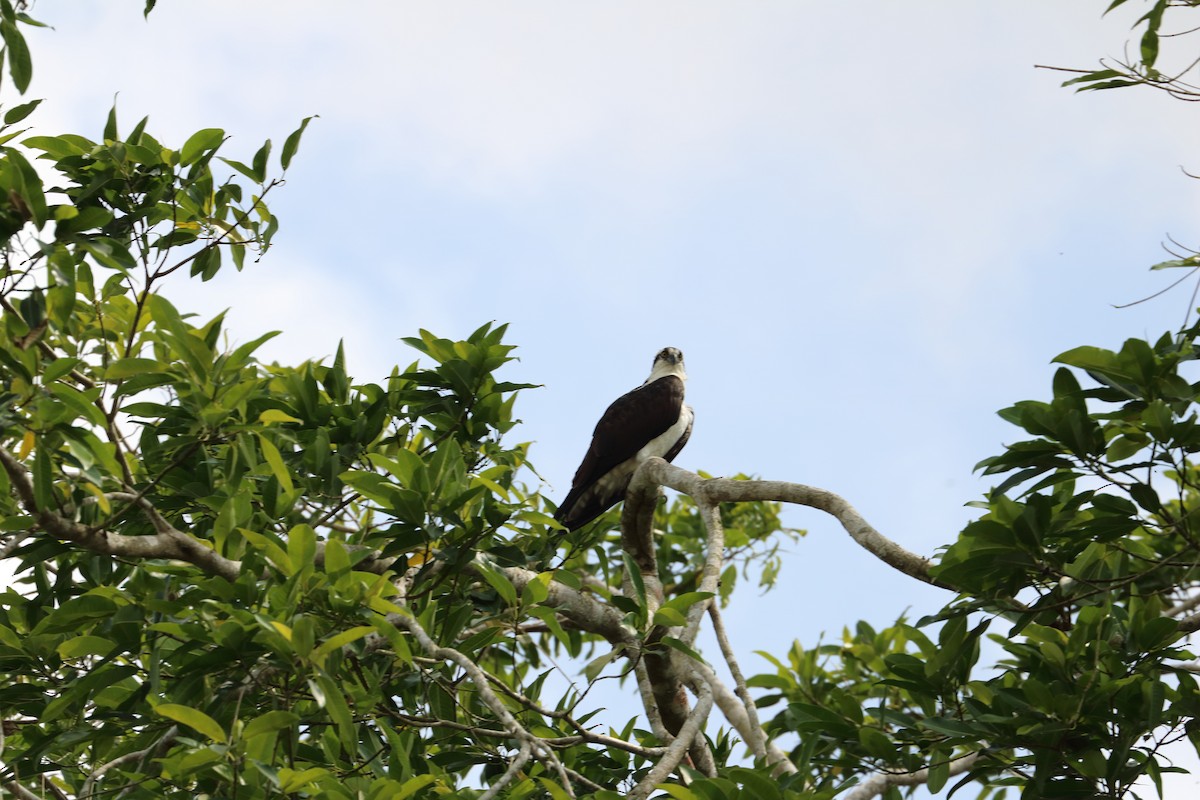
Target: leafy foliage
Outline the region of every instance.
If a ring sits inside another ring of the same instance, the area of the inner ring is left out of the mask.
[[[943,786],[956,759],[972,758],[966,778],[990,786],[1020,785],[1025,797],[1122,797],[1145,776],[1156,782],[1173,767],[1164,746],[1194,736],[1193,720],[1200,711],[1200,697],[1186,635],[1200,627],[1200,617],[1192,614],[1200,561],[1200,537],[1194,527],[1200,505],[1200,473],[1190,460],[1200,446],[1196,409],[1200,387],[1179,374],[1196,359],[1198,326],[1155,343],[1131,339],[1117,352],[1082,346],[1056,359],[1088,375],[1093,387],[1084,389],[1070,367],[1057,370],[1051,402],[1022,401],[1000,414],[1033,436],[980,463],[984,473],[1006,476],[989,494],[983,516],[967,526],[930,573],[963,593],[940,613],[914,627],[903,620],[879,633],[862,623],[839,644],[794,649],[773,675],[756,676],[751,684],[776,691],[759,704],[788,703],[772,723],[774,731],[801,735],[792,760],[810,773],[811,786],[832,791],[863,769],[909,773],[927,767],[930,790]],[[1000,659],[990,671],[977,668],[987,640]],[[939,622],[935,642],[924,630]]]
[[[1141,30],[1136,48],[1131,48],[1137,57],[1126,56],[1102,61],[1099,69],[1087,70],[1067,70],[1081,74],[1064,82],[1063,86],[1073,86],[1078,91],[1093,91],[1142,86],[1147,86],[1162,90],[1177,98],[1191,100],[1200,99],[1200,86],[1195,82],[1194,74],[1197,64],[1185,49],[1182,63],[1164,65],[1160,47],[1164,41],[1181,40],[1197,31],[1196,19],[1186,12],[1196,10],[1197,4],[1192,0],[1143,0],[1143,5],[1149,8],[1134,21],[1134,30]],[[1129,0],[1110,0],[1105,13],[1111,12],[1125,5]],[[1175,25],[1165,25],[1168,20]]]
[[[0,127],[0,467],[0,555],[20,580],[0,595],[0,791],[23,797],[541,797],[808,798],[900,796],[904,787],[974,789],[978,796],[1120,797],[1174,769],[1164,748],[1183,739],[1200,748],[1194,720],[1200,708],[1189,636],[1200,627],[1200,470],[1199,384],[1190,379],[1200,326],[1112,351],[1084,346],[1060,355],[1049,401],[1021,401],[1000,413],[1026,437],[978,465],[999,481],[954,543],[911,575],[957,592],[938,613],[878,630],[860,621],[835,642],[795,646],[766,673],[743,680],[733,655],[721,652],[739,688],[726,690],[694,639],[705,613],[722,639],[719,610],[748,576],[770,591],[778,579],[784,546],[803,532],[780,528],[780,504],[757,481],[737,476],[744,498],[712,510],[701,488],[660,508],[650,546],[635,553],[615,511],[570,536],[552,521],[552,505],[528,487],[529,445],[511,442],[520,384],[502,379],[513,352],[504,325],[486,324],[457,342],[423,330],[406,341],[420,357],[376,382],[355,381],[341,346],[330,362],[264,363],[255,353],[274,333],[231,344],[220,316],[205,320],[178,308],[160,290],[165,277],[185,269],[200,281],[263,256],[280,227],[265,202],[296,155],[310,117],[285,139],[277,159],[268,140],[245,162],[229,157],[222,129],[201,129],[175,148],[153,138],[144,119],[122,135],[114,109],[99,136],[27,134],[38,100],[7,108]],[[13,88],[23,93],[33,72],[21,28],[37,22],[0,0],[0,37]],[[594,685],[633,676],[651,720],[613,721],[586,701]],[[1153,68],[1165,12],[1192,3],[1155,2],[1143,25],[1142,62]],[[709,702],[725,717],[689,739],[680,723],[704,722]]]

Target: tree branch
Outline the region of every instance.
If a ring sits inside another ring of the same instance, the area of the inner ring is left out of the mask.
[[[929,768],[924,768],[915,772],[907,773],[878,773],[857,786],[851,792],[844,796],[843,800],[866,800],[883,795],[893,786],[903,786],[908,787],[922,785],[929,781]],[[976,751],[962,755],[952,761],[948,773],[951,778],[970,769],[978,758],[981,751]]]
[[[755,738],[750,717],[745,706],[728,688],[708,664],[692,664],[696,675],[706,683],[712,691],[715,701],[727,720],[746,742],[750,742]],[[764,745],[767,761],[775,770],[791,774],[796,773],[797,769],[784,752],[764,737]]]
[[[804,485],[780,481],[749,480],[745,481],[721,478],[703,479],[696,474],[672,465],[662,459],[650,458],[641,465],[631,481],[631,487],[643,487],[647,481],[672,488],[690,496],[699,504],[713,505],[726,502],[769,501],[786,502],[816,508],[835,517],[855,542],[881,560],[904,574],[931,585],[954,591],[952,587],[929,575],[930,560],[911,552],[880,534],[844,499],[829,491]]]
[[[172,725],[153,743],[144,749],[126,753],[94,769],[84,783],[79,795],[82,800],[91,800],[95,794],[95,784],[99,778],[112,769],[133,761],[139,761],[152,755],[161,755],[173,744],[179,732],[179,725]]]
[[[735,655],[721,616],[717,603],[713,602],[708,608],[713,627],[714,634],[734,680],[736,694],[740,698],[747,717],[749,734],[746,738],[747,743],[756,758],[766,761],[768,756],[767,751],[767,737],[759,719],[756,705],[750,695],[746,682]]]
[[[799,484],[773,481],[736,481],[725,479],[705,479],[656,457],[643,462],[631,478],[622,515],[622,543],[643,573],[643,581],[658,586],[652,527],[653,514],[663,485],[689,495],[696,503],[708,533],[706,557],[699,590],[716,594],[723,561],[724,539],[719,509],[723,502],[780,501],[809,506],[834,516],[855,542],[884,562],[911,577],[942,588],[951,588],[929,575],[930,561],[901,547],[876,531],[847,501],[832,492]],[[713,618],[719,642],[737,685],[741,702],[730,693],[707,665],[687,662],[715,694],[725,716],[743,736],[757,757],[764,758],[779,771],[792,772],[796,770],[784,753],[768,742],[720,621],[719,612]],[[669,732],[681,734],[685,722],[694,716],[687,713],[687,697],[683,690],[686,672],[682,654],[655,648],[646,653],[646,671],[656,711],[660,714]],[[705,609],[717,610],[711,598],[691,607],[681,640],[694,643]],[[666,630],[655,629],[647,638],[650,643],[660,640]]]
[[[647,633],[647,645],[658,645],[647,649],[644,660],[646,680],[655,707],[667,731],[676,737],[680,737],[688,721],[693,718],[684,685],[691,661],[681,653],[660,644],[667,635],[674,636],[689,646],[695,641],[706,608],[712,601],[711,597],[695,604],[688,609],[687,623],[682,630],[656,625]],[[664,598],[658,575],[657,558],[653,535],[653,515],[660,493],[659,485],[643,477],[643,471],[640,467],[631,479],[622,513],[622,543],[637,565],[647,590],[647,616],[651,619]],[[718,506],[699,500],[698,505],[708,536],[705,562],[699,587],[700,591],[716,595],[724,554],[724,534]],[[715,774],[715,763],[703,736],[689,742],[693,764],[705,774]],[[644,704],[647,699],[646,687],[642,687]],[[625,590],[632,597],[631,586]],[[711,694],[707,686],[702,689]]]
[[[563,789],[571,798],[575,796],[560,759],[548,745],[525,729],[511,713],[491,687],[488,676],[482,668],[460,651],[438,645],[414,617],[407,613],[388,614],[389,622],[407,631],[415,638],[427,655],[438,660],[451,661],[464,671],[475,687],[481,701],[490,709],[497,719],[522,745],[530,747],[530,752],[546,762],[559,774]]]
[[[550,607],[582,630],[599,635],[614,645],[624,647],[629,658],[638,658],[643,648],[643,644],[636,631],[625,622],[624,614],[611,605],[599,602],[591,596],[567,586],[561,582],[552,580],[547,585],[547,596],[542,605]],[[526,585],[537,578],[537,573],[520,567],[492,567],[503,573],[512,584],[519,596],[523,591]]]
[[[1200,614],[1192,614],[1180,620],[1178,630],[1182,633],[1193,633],[1200,629]]]
[[[235,581],[240,571],[241,563],[222,557],[202,542],[176,529],[143,497],[127,493],[112,493],[118,498],[131,501],[135,498],[157,532],[153,535],[139,536],[119,534],[89,528],[54,511],[38,508],[29,474],[19,460],[5,449],[0,448],[0,461],[24,509],[36,519],[42,530],[60,540],[67,541],[99,554],[136,559],[166,559],[183,561],[192,564],[208,574]]]
[[[1168,608],[1163,611],[1163,616],[1172,617],[1177,617],[1184,613],[1193,609],[1200,605],[1200,592],[1197,593],[1175,605]]]
[[[518,776],[521,770],[533,755],[532,747],[529,741],[525,740],[521,742],[517,756],[511,762],[505,773],[492,784],[487,791],[480,795],[479,800],[492,800],[497,797],[502,790]]]
[[[19,800],[43,800],[42,796],[34,793],[15,781],[10,781],[3,784],[3,788]]]
[[[666,754],[643,778],[630,792],[627,797],[639,800],[646,798],[679,767],[689,750],[691,743],[699,737],[713,703],[713,694],[700,684],[702,688],[698,695],[696,705],[679,730],[679,734],[669,747]]]

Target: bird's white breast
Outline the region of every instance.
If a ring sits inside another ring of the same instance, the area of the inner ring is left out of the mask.
[[[638,463],[652,457],[662,457],[671,449],[692,423],[693,411],[688,405],[682,405],[678,420],[666,431],[653,439],[640,449],[633,460]]]

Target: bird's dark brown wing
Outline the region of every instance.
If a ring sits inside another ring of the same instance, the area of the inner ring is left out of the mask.
[[[556,517],[573,530],[591,520],[620,500],[625,486],[616,487],[602,498],[589,498],[588,509],[572,513],[576,503],[594,484],[615,468],[634,456],[645,444],[668,430],[678,419],[684,399],[684,383],[677,376],[668,376],[624,394],[611,404],[596,425],[589,448],[575,475],[570,492],[559,507]],[[598,511],[591,507],[602,504]]]

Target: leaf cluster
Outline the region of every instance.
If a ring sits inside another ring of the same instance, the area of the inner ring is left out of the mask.
[[[1062,86],[1073,86],[1078,91],[1096,91],[1141,86],[1147,86],[1164,91],[1176,98],[1187,100],[1200,99],[1200,87],[1195,80],[1195,71],[1200,64],[1185,49],[1183,62],[1164,66],[1161,48],[1164,42],[1184,40],[1197,31],[1196,20],[1188,12],[1195,12],[1197,5],[1193,0],[1144,0],[1150,7],[1133,21],[1133,29],[1140,32],[1132,54],[1128,52],[1121,57],[1101,61],[1100,68],[1091,70],[1073,69],[1066,71],[1080,74],[1064,82]],[[1125,5],[1129,0],[1111,0],[1105,10],[1106,14]],[[1168,20],[1176,24],[1170,26],[1165,24]]]
[[[930,574],[961,592],[959,598],[914,627],[903,620],[879,632],[862,622],[837,645],[795,646],[786,663],[773,659],[775,673],[753,677],[750,684],[773,691],[759,705],[787,704],[769,725],[776,734],[796,733],[800,740],[791,757],[814,788],[834,793],[867,771],[887,775],[927,770],[927,788],[936,792],[959,773],[959,786],[975,782],[984,794],[1006,786],[1020,787],[1023,797],[1122,797],[1145,778],[1160,785],[1162,774],[1176,769],[1163,748],[1185,738],[1198,746],[1192,722],[1200,707],[1187,636],[1200,622],[1188,613],[1200,582],[1200,539],[1195,528],[1200,473],[1192,462],[1200,444],[1196,412],[1200,386],[1184,375],[1196,357],[1196,327],[1156,341],[1130,340],[1118,351],[1083,346],[1061,354],[1050,401],[1023,401],[999,413],[1030,436],[979,464],[982,472],[1002,479],[978,505],[983,511],[944,552]],[[980,657],[995,653],[993,666],[981,668]]]

